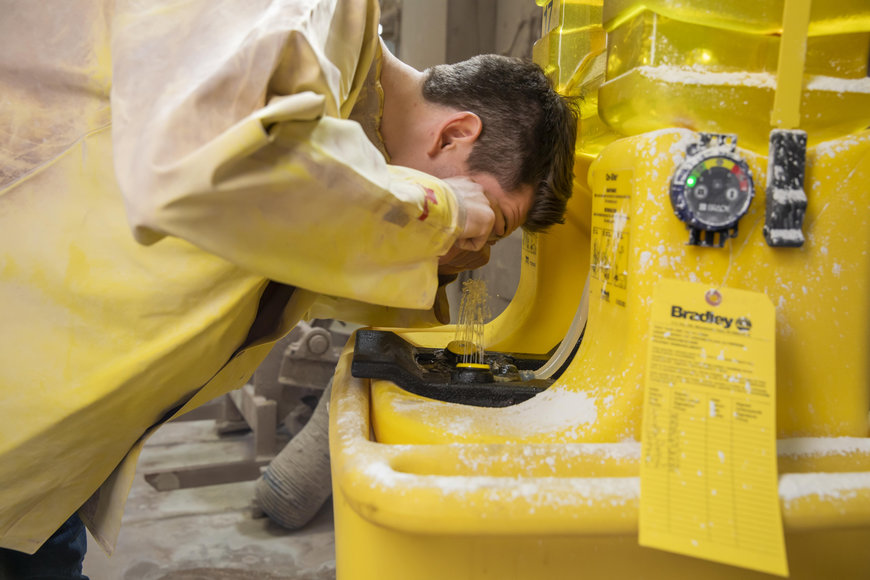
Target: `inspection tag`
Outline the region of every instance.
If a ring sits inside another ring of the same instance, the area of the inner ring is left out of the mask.
[[[775,312],[772,304],[765,294],[726,288],[715,289],[699,284],[662,279],[655,289],[650,326],[643,414],[639,540],[640,545],[784,576],[788,575],[778,492],[775,415]]]

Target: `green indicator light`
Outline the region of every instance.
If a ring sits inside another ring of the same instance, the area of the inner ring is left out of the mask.
[[[686,182],[687,186],[691,188],[692,186],[693,188],[697,181],[697,178],[693,175],[689,176]]]

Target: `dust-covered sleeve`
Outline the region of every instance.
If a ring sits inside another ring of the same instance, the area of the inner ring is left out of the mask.
[[[418,171],[388,165],[357,123],[346,119],[377,52],[377,1],[268,1],[190,0],[184,3],[130,1],[117,2],[112,37],[113,81],[112,102],[115,167],[133,234],[143,244],[157,243],[165,236],[175,236],[267,278],[326,294],[403,308],[430,308],[437,290],[437,258],[449,249],[462,227],[457,199],[445,183]]]

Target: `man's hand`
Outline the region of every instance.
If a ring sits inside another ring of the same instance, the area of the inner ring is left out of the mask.
[[[466,214],[465,227],[453,247],[472,252],[478,252],[484,248],[491,235],[495,222],[495,214],[487,198],[481,185],[464,176],[459,176],[443,179],[449,184],[464,208]]]
[[[490,245],[486,245],[479,251],[474,251],[464,250],[454,245],[447,253],[439,259],[439,264],[438,271],[439,275],[453,275],[464,271],[478,268],[488,263],[490,256]]]

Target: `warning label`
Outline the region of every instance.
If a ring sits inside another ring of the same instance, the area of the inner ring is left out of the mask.
[[[602,283],[602,299],[625,308],[626,303],[628,276],[628,257],[630,237],[630,223],[632,183],[633,176],[631,170],[612,171],[606,174],[604,191],[595,191],[593,199],[591,276]]]

